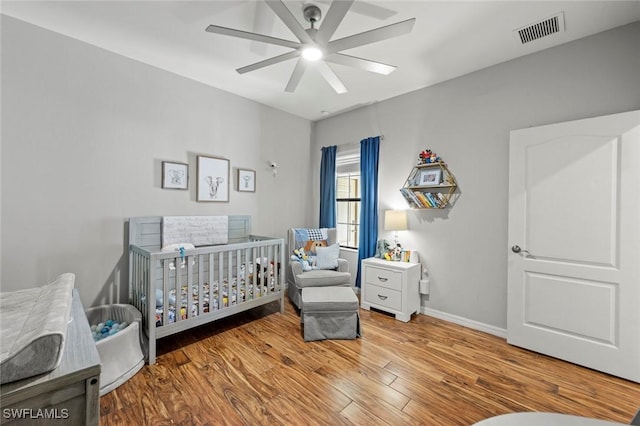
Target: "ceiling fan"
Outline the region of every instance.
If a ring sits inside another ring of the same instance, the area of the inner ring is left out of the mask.
[[[411,32],[416,18],[410,19],[353,35],[332,41],[331,38],[355,0],[333,0],[319,29],[314,27],[321,18],[321,11],[315,4],[306,4],[303,8],[303,15],[306,21],[310,23],[310,28],[304,29],[284,3],[280,0],[264,0],[267,4],[299,40],[297,42],[245,31],[210,24],[205,30],[208,32],[231,36],[287,47],[295,50],[256,63],[239,68],[235,71],[242,74],[291,59],[299,58],[285,89],[288,92],[294,92],[307,68],[310,61],[316,61],[316,67],[322,76],[337,93],[346,93],[347,89],[326,62],[349,66],[385,75],[395,70],[395,66],[385,64],[340,53],[341,51],[403,35]]]

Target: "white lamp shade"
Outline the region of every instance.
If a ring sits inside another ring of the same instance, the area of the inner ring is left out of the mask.
[[[385,219],[384,226],[385,230],[396,231],[402,231],[408,229],[407,224],[407,217],[406,210],[386,210],[385,213]]]

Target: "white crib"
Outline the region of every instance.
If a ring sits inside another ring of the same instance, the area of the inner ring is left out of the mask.
[[[199,247],[182,251],[162,252],[161,247],[162,217],[138,217],[129,219],[129,293],[130,303],[142,313],[144,330],[149,342],[147,359],[150,366],[156,361],[156,340],[169,335],[275,301],[280,300],[280,312],[284,314],[284,298],[286,283],[284,274],[285,260],[284,239],[250,235],[251,221],[250,216],[229,216],[228,244]]]

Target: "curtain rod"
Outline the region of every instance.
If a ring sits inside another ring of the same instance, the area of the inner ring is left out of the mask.
[[[355,142],[338,145],[337,146],[338,149],[343,148],[359,147],[360,145],[360,141],[356,142]],[[379,136],[381,141],[384,140],[384,135],[382,134],[380,135]]]

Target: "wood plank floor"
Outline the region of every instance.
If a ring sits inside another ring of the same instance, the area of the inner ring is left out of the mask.
[[[298,314],[287,300],[286,312],[281,316],[275,303],[160,340],[157,365],[146,366],[130,380],[100,399],[102,424],[264,425],[382,425],[386,424],[467,425],[497,414],[526,411],[550,411],[628,423],[640,405],[640,385],[508,345],[503,339],[427,316],[417,314],[410,323],[402,323],[383,313],[361,310],[363,335],[361,339],[312,342],[305,343],[301,336]]]

